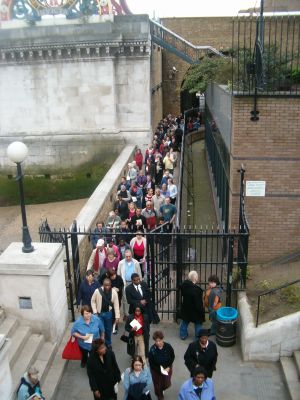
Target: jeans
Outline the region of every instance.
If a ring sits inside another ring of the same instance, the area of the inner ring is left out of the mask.
[[[216,334],[217,318],[217,314],[215,310],[210,310],[209,313],[209,318],[212,324],[211,325],[210,332],[212,335]]]
[[[106,346],[111,346],[112,342],[111,338],[112,336],[113,319],[113,315],[112,311],[107,311],[109,312],[101,312],[99,315],[99,317],[102,321],[104,326],[105,332],[105,342]]]
[[[180,325],[180,337],[185,339],[186,338],[188,337],[188,326],[190,322],[182,320],[181,324]],[[195,329],[195,338],[197,338],[199,333],[202,328],[202,327],[201,323],[197,322],[194,323]]]

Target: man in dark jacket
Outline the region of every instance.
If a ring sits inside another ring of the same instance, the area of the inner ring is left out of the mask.
[[[133,313],[136,306],[140,306],[144,313],[149,314],[150,291],[146,283],[141,281],[140,276],[136,273],[131,274],[132,283],[127,286],[125,290],[126,296],[127,301],[129,305],[129,314]]]
[[[216,371],[216,366],[218,354],[216,344],[213,342],[208,340],[208,330],[201,330],[199,334],[199,339],[189,345],[184,355],[185,364],[190,372],[192,377],[194,369],[199,366],[203,367],[207,372],[207,376],[211,378],[215,369]]]
[[[181,315],[182,321],[180,327],[180,336],[183,341],[188,337],[188,326],[191,321],[195,324],[195,338],[197,338],[200,331],[202,327],[202,324],[205,320],[205,312],[203,304],[203,292],[200,286],[197,285],[198,275],[196,271],[191,271],[188,276],[188,279],[183,282],[181,286],[181,294],[182,298],[181,309]]]
[[[86,278],[81,282],[78,292],[77,299],[77,306],[79,307],[81,303],[82,306],[87,305],[91,307],[91,299],[94,292],[98,287],[99,289],[99,283],[94,279],[94,275],[92,270],[87,270],[86,274]]]

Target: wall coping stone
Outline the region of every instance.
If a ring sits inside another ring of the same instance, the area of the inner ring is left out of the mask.
[[[245,361],[278,361],[281,356],[291,356],[295,350],[300,349],[300,311],[260,325],[256,328],[254,322],[247,296],[245,292],[238,293],[239,325],[239,329],[242,353]]]

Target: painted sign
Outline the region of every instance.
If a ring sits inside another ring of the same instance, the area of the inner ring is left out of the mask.
[[[249,197],[265,197],[265,195],[266,181],[246,181],[246,196]]]

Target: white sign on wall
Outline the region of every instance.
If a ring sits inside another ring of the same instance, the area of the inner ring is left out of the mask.
[[[246,181],[246,196],[259,197],[265,197],[265,195],[266,181]]]

